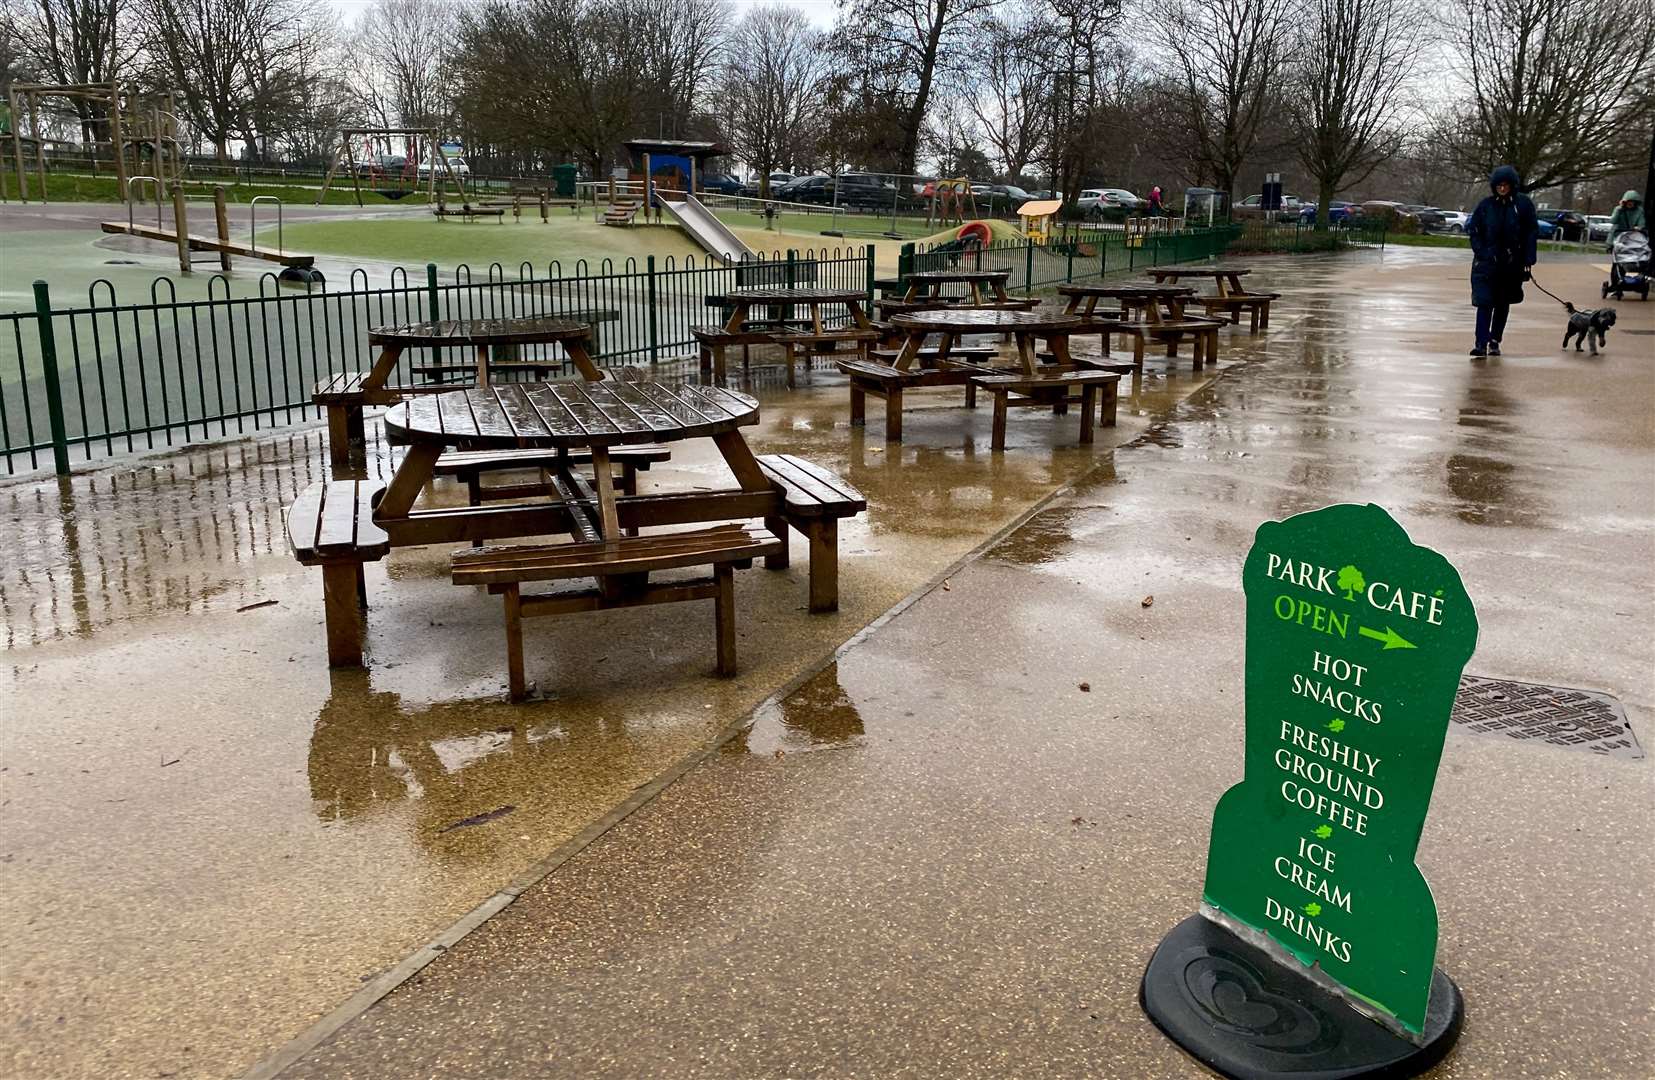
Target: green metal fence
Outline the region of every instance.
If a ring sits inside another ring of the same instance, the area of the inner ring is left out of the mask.
[[[1014,291],[1029,291],[1062,283],[1099,278],[1113,274],[1127,274],[1154,266],[1197,261],[1221,254],[1242,232],[1236,225],[1165,232],[1129,234],[1121,229],[1083,227],[1062,232],[1043,244],[1020,240],[994,242],[979,249],[958,250],[948,243],[927,247],[911,244],[903,246],[902,273],[962,267],[1010,270],[1007,288]],[[967,286],[960,285],[956,290],[963,293]]]
[[[1301,221],[1281,222],[1250,220],[1238,226],[1240,235],[1234,246],[1239,253],[1302,253],[1361,248],[1383,248],[1388,230],[1383,220],[1321,230]]]
[[[35,310],[0,314],[0,444],[8,474],[51,465],[66,474],[74,461],[256,431],[319,417],[309,398],[317,380],[372,366],[366,335],[372,326],[440,319],[557,315],[589,321],[594,327],[593,356],[606,366],[660,363],[694,351],[692,326],[717,320],[708,298],[745,285],[818,285],[872,291],[873,249],[857,247],[781,252],[737,267],[657,258],[575,265],[567,271],[555,261],[543,270],[524,263],[513,274],[497,263],[478,273],[463,265],[447,276],[428,264],[423,282],[398,269],[385,287],[372,287],[364,270],[350,273],[346,288],[297,291],[264,274],[253,295],[234,296],[227,278],[213,277],[206,300],[180,301],[169,278],[156,279],[146,303],[121,303],[106,279],[92,284],[82,305],[62,306],[43,281],[35,283]],[[393,379],[401,385],[421,383],[411,366],[426,359],[410,351]],[[519,353],[519,359],[547,359],[552,346],[532,346]]]

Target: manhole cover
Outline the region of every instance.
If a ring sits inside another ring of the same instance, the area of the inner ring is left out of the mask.
[[[1605,694],[1584,690],[1464,675],[1451,714],[1451,721],[1477,733],[1505,735],[1509,738],[1636,759],[1645,757],[1618,700]]]

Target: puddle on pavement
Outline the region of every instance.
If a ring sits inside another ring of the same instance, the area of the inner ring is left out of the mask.
[[[793,393],[763,364],[753,374],[764,423],[747,431],[756,451],[796,453],[834,470],[867,494],[869,514],[841,525],[841,611],[816,617],[805,612],[806,547],[795,535],[792,569],[738,574],[738,678],[713,679],[710,606],[679,604],[533,622],[526,633],[526,660],[546,699],[514,708],[503,703],[504,650],[498,599],[448,583],[446,548],[402,550],[368,569],[370,671],[328,673],[323,659],[320,582],[288,553],[282,509],[327,471],[324,433],[308,428],[122,460],[67,478],[0,481],[9,558],[0,571],[7,661],[0,678],[7,720],[0,903],[28,914],[28,933],[14,944],[0,999],[22,1030],[54,1032],[0,1050],[0,1074],[220,1076],[249,1065],[684,756],[1039,498],[1092,469],[1108,446],[1197,382],[1151,374],[1095,448],[1075,447],[1072,426],[1032,413],[1014,420],[1009,453],[988,452],[991,409],[961,410],[957,393],[915,402],[903,444],[886,447],[877,421],[868,431],[847,426],[843,377],[818,369]],[[854,706],[825,692],[782,724],[786,747],[850,745],[859,727]],[[689,445],[645,477],[646,487],[725,487],[730,479],[711,447]],[[388,477],[400,455],[370,421],[369,475]],[[457,484],[426,493],[446,504],[464,498]],[[170,1032],[191,1030],[188,1056]]]

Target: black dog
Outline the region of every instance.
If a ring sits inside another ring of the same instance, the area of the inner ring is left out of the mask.
[[[1590,310],[1578,310],[1571,304],[1564,304],[1570,315],[1562,345],[1566,349],[1572,336],[1576,338],[1575,350],[1579,352],[1583,343],[1590,347],[1590,355],[1597,356],[1599,345],[1605,343],[1607,330],[1617,322],[1615,309],[1605,308]]]

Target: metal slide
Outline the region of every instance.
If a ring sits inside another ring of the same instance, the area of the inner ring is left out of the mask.
[[[711,254],[719,257],[731,265],[757,258],[756,253],[745,244],[692,194],[684,193],[682,201],[669,201],[665,192],[656,191],[661,205],[687,233]]]

